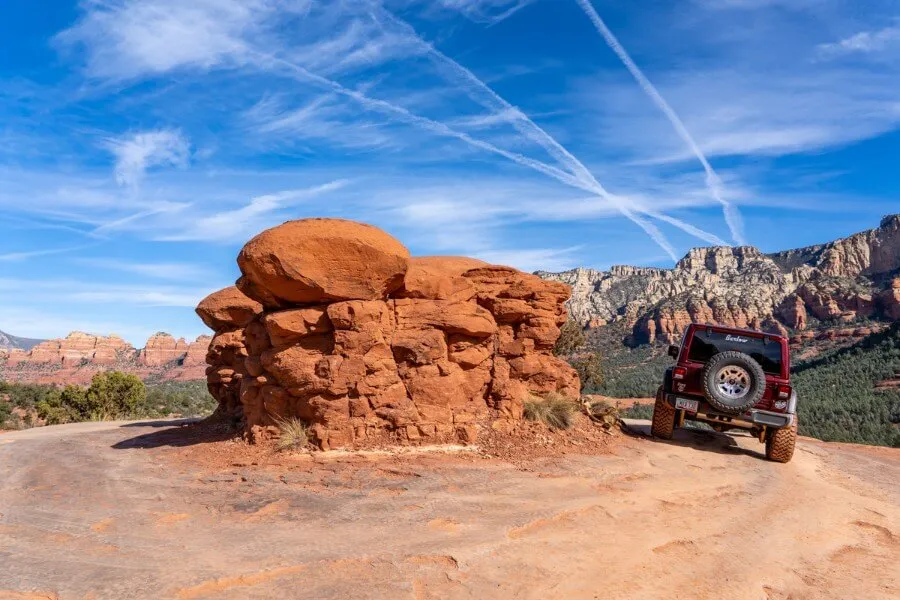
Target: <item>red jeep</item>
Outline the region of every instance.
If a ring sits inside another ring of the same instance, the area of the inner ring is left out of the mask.
[[[789,342],[782,336],[755,331],[692,323],[685,333],[680,347],[675,345],[669,347],[669,355],[677,360],[677,364],[666,371],[664,382],[657,393],[652,422],[651,432],[656,437],[671,440],[675,426],[683,426],[685,419],[707,423],[719,432],[738,428],[748,430],[766,445],[766,458],[785,464],[793,455],[797,435],[796,394],[790,385]]]

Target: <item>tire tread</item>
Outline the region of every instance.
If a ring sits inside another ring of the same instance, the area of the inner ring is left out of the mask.
[[[794,453],[796,442],[798,427],[798,423],[795,415],[794,423],[790,426],[779,429],[771,433],[766,441],[766,458],[772,461],[782,463],[786,463],[790,461]]]
[[[657,393],[653,413],[651,427],[651,434],[655,437],[668,440],[672,439],[675,426],[676,410],[666,402],[662,386]]]

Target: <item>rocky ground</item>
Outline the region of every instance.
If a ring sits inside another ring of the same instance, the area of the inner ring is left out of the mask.
[[[0,434],[0,598],[268,598],[281,596],[319,598],[896,598],[900,587],[900,450],[824,443],[802,438],[793,462],[783,465],[765,462],[755,439],[681,430],[673,443],[646,438],[647,424],[636,423],[637,437],[619,436],[601,448],[582,448],[563,455],[510,462],[484,456],[472,447],[449,453],[403,449],[385,453],[272,454],[266,447],[227,441],[231,435],[164,422],[87,423]]]

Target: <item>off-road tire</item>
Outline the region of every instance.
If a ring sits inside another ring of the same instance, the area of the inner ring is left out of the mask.
[[[653,412],[651,428],[651,434],[655,437],[668,440],[672,439],[674,431],[676,418],[676,410],[666,402],[662,386],[657,393]]]
[[[766,456],[768,460],[781,463],[786,463],[790,461],[794,453],[797,435],[798,425],[797,418],[795,414],[793,425],[781,428],[771,432],[766,441]]]
[[[716,409],[727,413],[740,413],[758,403],[761,399],[765,391],[765,374],[760,364],[754,360],[749,355],[736,351],[727,351],[716,354],[710,358],[702,372],[702,381],[705,399]],[[715,384],[715,377],[719,370],[728,365],[736,365],[746,370],[750,376],[750,391],[736,404],[720,394]]]

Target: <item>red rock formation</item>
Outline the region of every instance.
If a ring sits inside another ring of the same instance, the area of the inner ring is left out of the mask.
[[[117,370],[134,374],[142,378],[151,376],[185,381],[204,379],[205,357],[210,340],[210,336],[200,336],[196,341],[189,344],[183,339],[176,340],[167,334],[156,334],[147,341],[145,348],[139,351],[117,336],[98,336],[73,331],[65,338],[45,341],[37,345],[30,351],[15,349],[0,354],[0,379],[23,382],[66,385],[89,383],[94,373],[107,370]]]
[[[200,335],[195,341],[190,343],[181,364],[185,367],[205,366],[206,362],[206,356],[212,337],[205,335]]]
[[[84,362],[96,362],[100,364],[111,364],[117,361],[119,357],[134,354],[134,348],[120,337],[113,335],[106,337],[92,335],[80,332],[72,332],[65,338],[61,340],[48,340],[37,345],[27,354],[27,361],[33,363],[46,363],[69,366],[80,364]]]
[[[520,419],[527,392],[557,392],[576,397],[580,390],[576,372],[551,352],[566,314],[564,306],[570,288],[506,267],[490,266],[474,259],[431,257],[411,259],[400,243],[374,228],[344,221],[320,219],[288,223],[258,235],[242,251],[238,262],[243,274],[238,285],[267,308],[248,322],[246,318],[218,319],[207,359],[209,391],[220,401],[220,412],[244,420],[250,438],[264,433],[281,418],[299,418],[309,423],[316,442],[323,448],[345,447],[387,430],[399,440],[440,439],[475,440],[474,422],[488,417]],[[197,307],[201,318],[209,325],[211,307],[246,302],[229,289],[212,294]]]
[[[573,295],[567,306],[572,316],[580,324],[601,327],[618,323],[632,330],[631,339],[636,342],[676,341],[690,322],[708,322],[729,326],[758,328],[768,323],[771,330],[806,328],[813,317],[816,328],[860,319],[896,319],[900,313],[900,293],[895,287],[884,290],[883,278],[900,270],[900,214],[884,217],[878,228],[849,236],[831,243],[767,255],[752,247],[724,248],[694,248],[672,269],[642,268],[615,266],[606,272],[580,268],[560,273],[538,273],[543,277],[573,285]]]
[[[138,363],[150,367],[156,367],[182,360],[185,356],[188,350],[188,345],[182,337],[177,340],[168,333],[158,332],[149,338],[144,348],[139,352]]]
[[[878,299],[882,305],[885,314],[889,319],[900,320],[900,277],[893,279],[890,288],[884,291]]]

